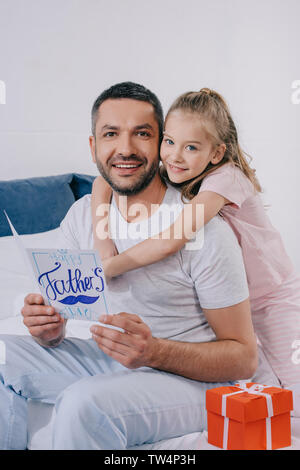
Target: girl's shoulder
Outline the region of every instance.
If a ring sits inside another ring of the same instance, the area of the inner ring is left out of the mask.
[[[203,182],[214,182],[222,184],[222,185],[227,184],[229,185],[234,184],[238,184],[240,187],[253,192],[254,187],[253,184],[247,176],[243,172],[239,167],[230,162],[223,165],[210,173],[203,180]]]
[[[237,206],[240,207],[243,202],[249,197],[254,196],[256,193],[254,186],[248,177],[244,174],[242,170],[230,162],[228,162],[210,173],[204,178],[199,191],[212,191],[220,194]]]
[[[209,174],[206,178],[210,176],[211,175],[221,174],[236,175],[241,176],[245,176],[241,169],[232,163],[232,162],[228,162],[217,168]]]

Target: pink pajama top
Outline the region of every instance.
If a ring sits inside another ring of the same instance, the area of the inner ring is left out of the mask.
[[[231,204],[225,205],[220,213],[229,224],[236,235],[242,250],[248,282],[251,301],[259,298],[277,289],[288,276],[293,272],[294,268],[292,263],[285,250],[280,234],[272,225],[266,213],[260,196],[251,182],[240,169],[230,163],[226,163],[204,178],[199,191],[212,191],[231,201]]]

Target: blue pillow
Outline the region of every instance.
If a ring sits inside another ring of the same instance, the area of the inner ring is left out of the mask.
[[[58,227],[71,205],[76,201],[70,185],[73,178],[73,174],[65,174],[63,175],[44,177],[35,177],[27,179],[23,179],[6,181],[0,181],[0,236],[7,236],[12,234],[6,218],[3,212],[4,209],[19,234],[32,234],[51,230]]]
[[[87,175],[83,174],[73,174],[73,178],[71,183],[71,187],[74,194],[75,200],[77,200],[84,196],[84,195],[89,194],[92,192],[92,186],[93,182],[96,177],[96,176]]]

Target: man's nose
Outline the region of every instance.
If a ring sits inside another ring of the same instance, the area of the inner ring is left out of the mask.
[[[120,135],[117,144],[117,154],[127,156],[129,156],[137,152],[136,151],[136,150],[130,135],[126,133]]]

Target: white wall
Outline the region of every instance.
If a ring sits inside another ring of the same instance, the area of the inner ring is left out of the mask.
[[[125,80],[140,82],[153,90],[161,98],[165,111],[176,96],[184,91],[208,86],[221,92],[229,103],[240,133],[241,142],[245,150],[253,156],[253,165],[264,188],[264,201],[271,205],[269,212],[273,224],[280,230],[289,253],[300,272],[300,255],[298,245],[298,232],[300,228],[299,196],[300,144],[299,140],[300,106],[291,102],[292,83],[300,78],[299,55],[300,34],[299,30],[300,6],[299,0],[94,0],[0,0],[0,79],[6,84],[6,104],[0,104],[0,150],[1,162],[0,179],[6,179],[55,174],[72,171],[96,174],[96,170],[91,161],[88,145],[88,136],[90,132],[90,111],[93,101],[102,90],[115,83]]]

